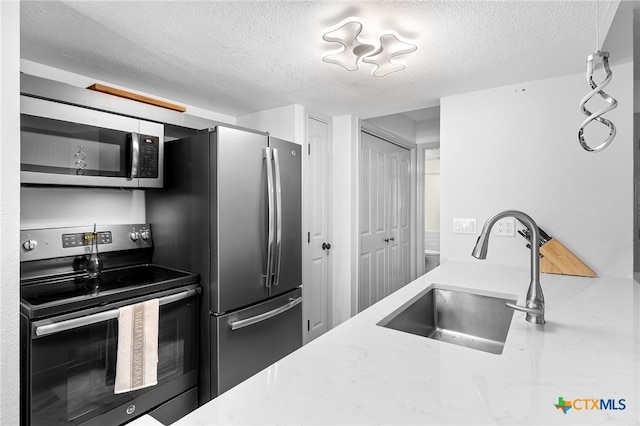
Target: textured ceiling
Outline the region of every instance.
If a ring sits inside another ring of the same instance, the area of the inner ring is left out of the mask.
[[[367,118],[435,106],[441,97],[486,88],[585,71],[585,57],[597,49],[597,21],[603,34],[613,18],[618,1],[267,1],[21,1],[21,54],[22,58],[191,105],[234,116],[297,103],[331,115],[354,114]],[[407,57],[408,69],[381,78],[373,77],[368,65],[353,73],[320,60],[324,50],[334,48],[322,39],[322,31],[349,16],[359,16],[365,22],[363,31],[372,35],[390,27],[418,43],[418,51]]]

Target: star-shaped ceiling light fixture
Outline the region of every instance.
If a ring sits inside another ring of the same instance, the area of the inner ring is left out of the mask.
[[[324,53],[323,61],[341,66],[349,71],[355,71],[359,69],[362,62],[374,65],[372,76],[381,77],[406,68],[406,64],[396,57],[417,51],[417,44],[399,35],[396,31],[388,30],[379,33],[375,39],[368,39],[361,36],[363,29],[363,23],[359,18],[349,17],[330,29],[323,34],[323,39],[328,42],[341,44],[340,48]]]

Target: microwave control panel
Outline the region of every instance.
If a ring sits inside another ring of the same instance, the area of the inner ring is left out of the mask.
[[[140,169],[139,176],[142,178],[158,178],[159,172],[159,136],[140,135]]]

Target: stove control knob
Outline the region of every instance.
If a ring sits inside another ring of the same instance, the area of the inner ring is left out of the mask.
[[[147,240],[149,239],[151,235],[150,230],[146,229],[144,229],[140,232],[140,236],[143,240]]]
[[[32,239],[28,239],[30,240],[25,241],[22,245],[25,251],[30,251],[34,250],[37,246],[37,241]]]
[[[134,231],[129,234],[129,235],[132,241],[137,241],[140,237],[140,233],[138,231]]]

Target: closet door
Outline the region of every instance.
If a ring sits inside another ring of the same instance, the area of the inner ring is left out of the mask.
[[[389,156],[389,166],[390,192],[388,200],[389,224],[388,260],[389,270],[389,291],[385,296],[399,289],[410,281],[410,154],[409,150],[390,144],[393,149]]]
[[[360,168],[360,245],[359,268],[358,311],[361,311],[409,282],[410,270],[410,151],[363,131],[361,135]]]

